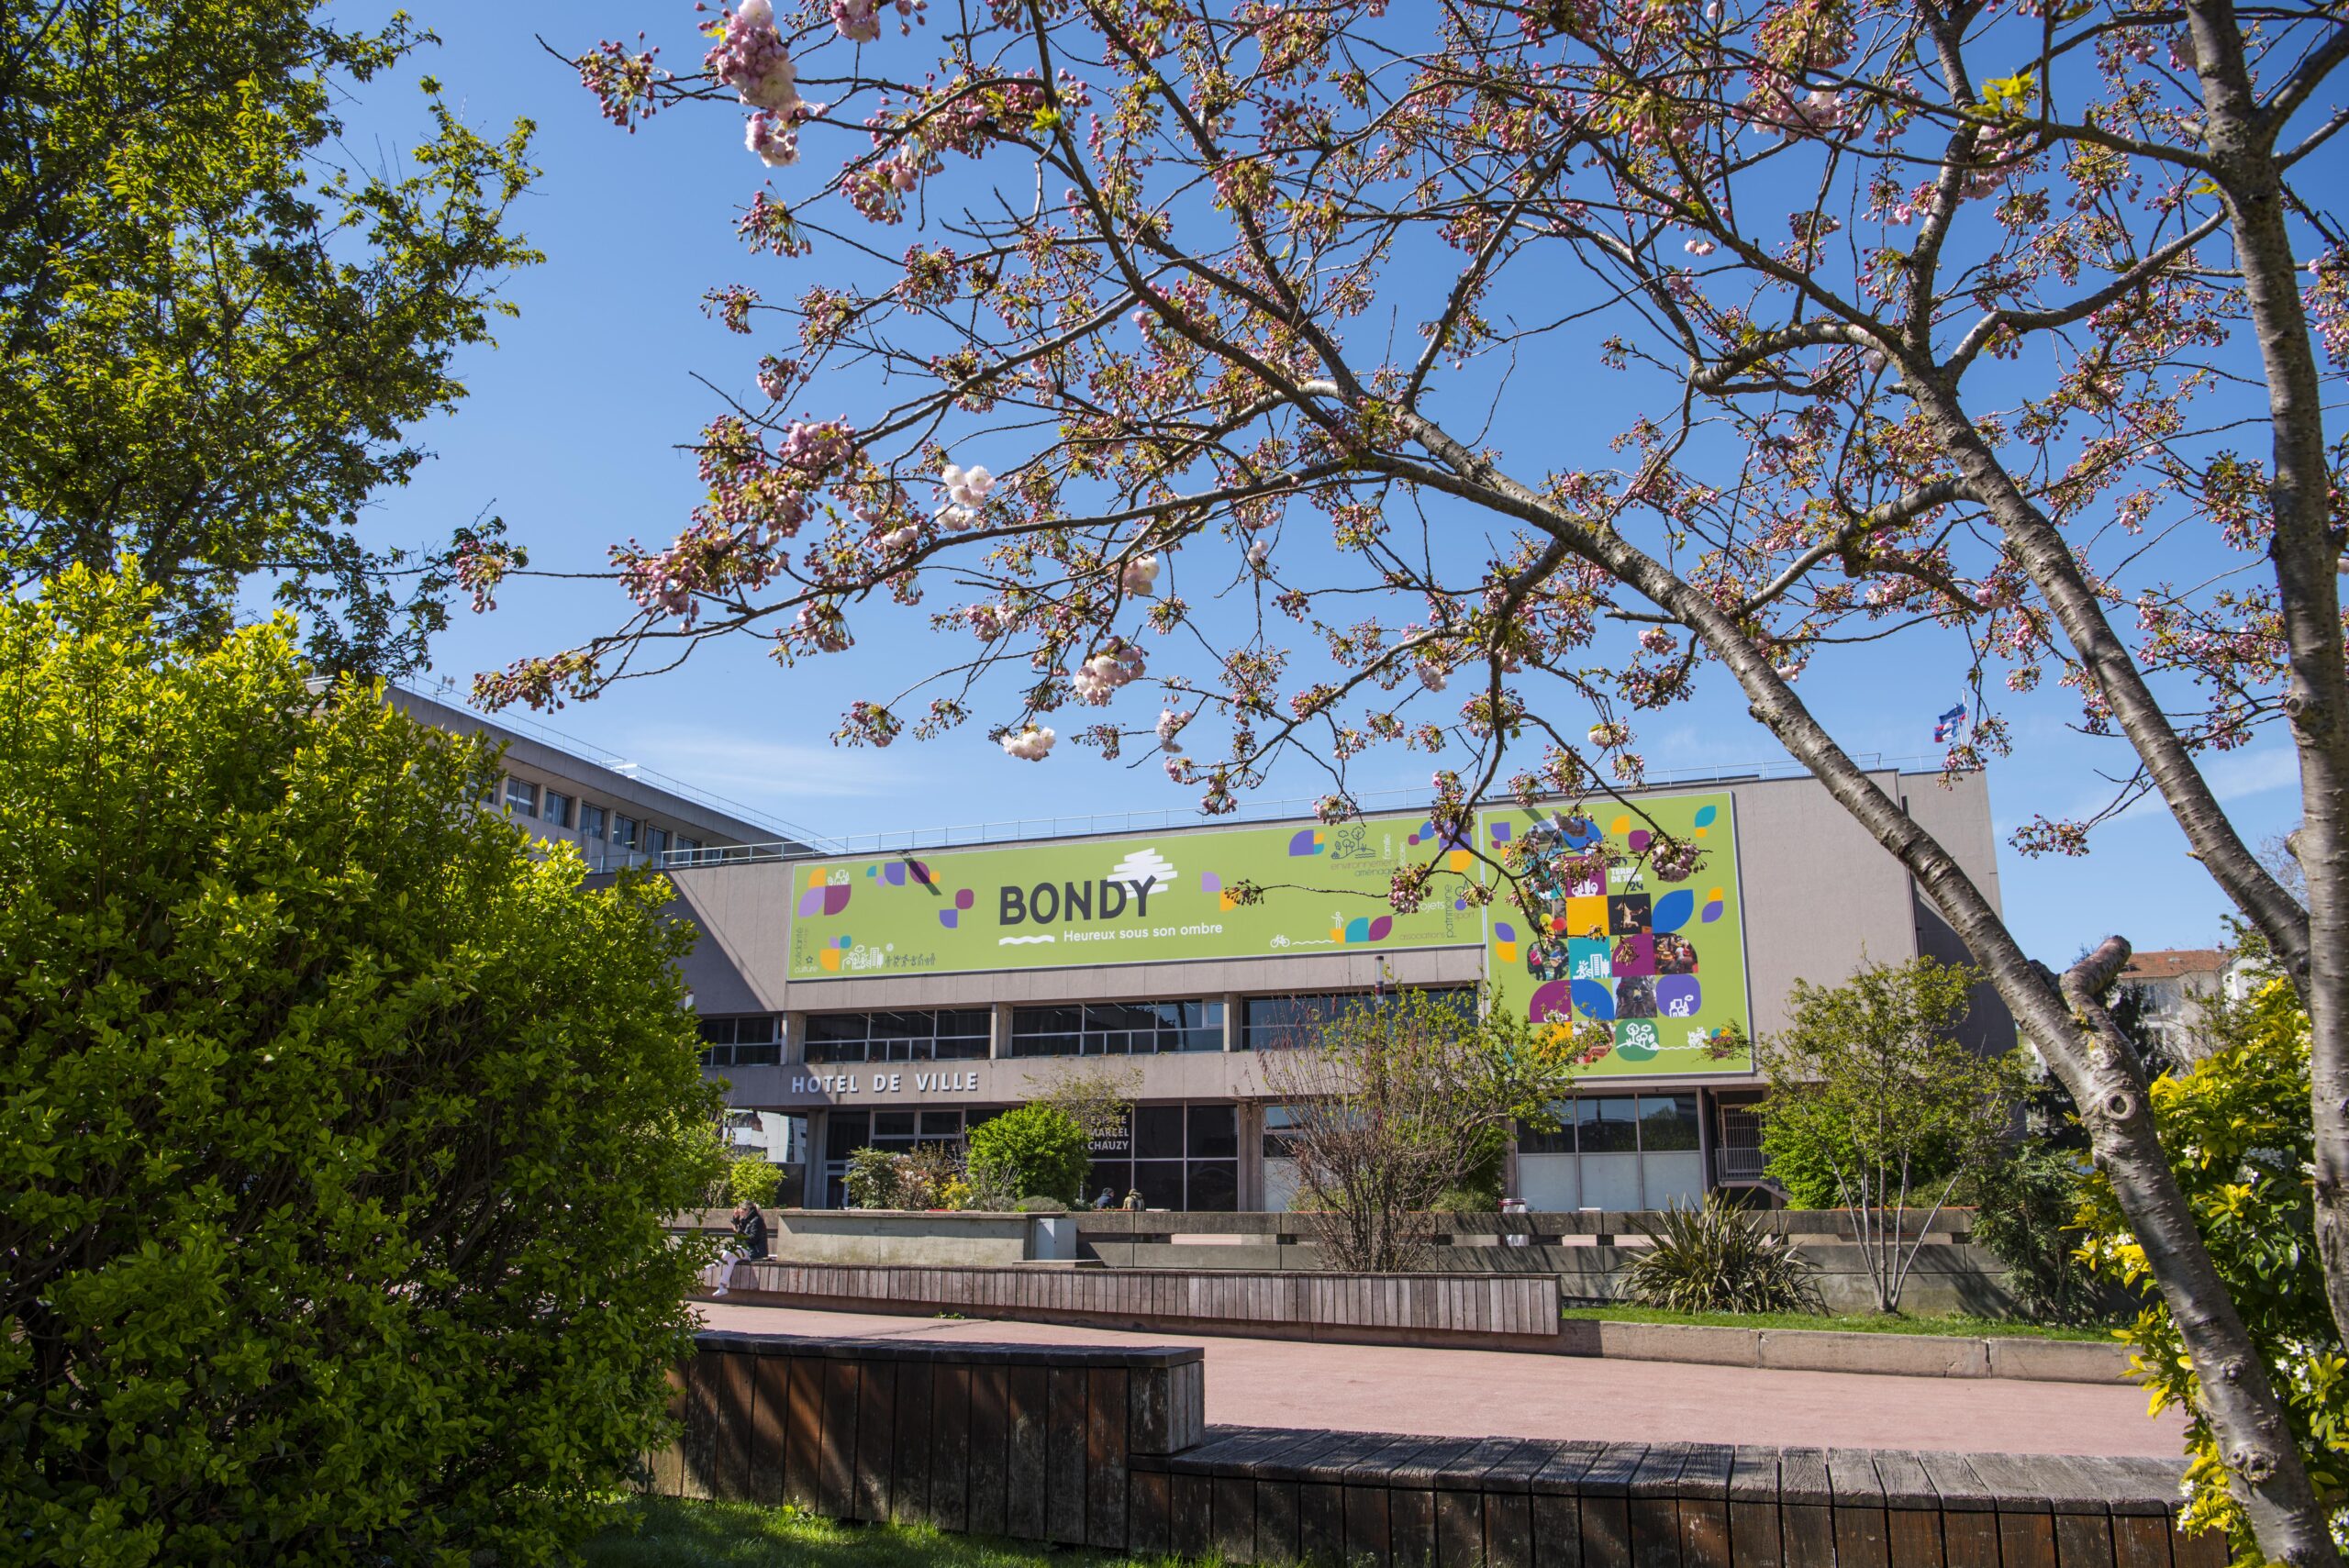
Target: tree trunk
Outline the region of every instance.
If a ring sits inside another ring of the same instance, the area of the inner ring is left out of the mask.
[[[2271,546],[2290,672],[2284,706],[2298,747],[2304,821],[2294,848],[2308,886],[2307,940],[2300,961],[2286,965],[2310,1018],[2316,1230],[2335,1329],[2349,1342],[2349,683],[2345,683],[2338,569],[2342,551],[2330,534],[2330,490],[2320,372],[2299,287],[2275,143],[2283,128],[2261,111],[2243,53],[2240,28],[2232,5],[2195,0],[2187,8],[2219,185],[2232,219],[2238,261],[2268,388],[2271,416]]]

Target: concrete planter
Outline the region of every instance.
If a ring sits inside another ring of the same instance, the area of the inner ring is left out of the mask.
[[[2051,1382],[2112,1384],[2126,1378],[2129,1354],[2118,1342],[2046,1340],[2028,1338],[1939,1336],[1626,1322],[1586,1318],[1564,1321],[1560,1346],[1567,1354],[1766,1369],[1936,1377],[1995,1377]]]

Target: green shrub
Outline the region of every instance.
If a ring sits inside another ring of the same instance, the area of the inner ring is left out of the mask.
[[[974,1185],[1056,1199],[1064,1206],[1077,1202],[1091,1165],[1085,1132],[1074,1117],[1055,1106],[1031,1103],[995,1116],[969,1132],[966,1155]]]
[[[784,1174],[783,1170],[761,1157],[750,1156],[732,1160],[728,1166],[726,1181],[728,1195],[732,1203],[764,1207],[774,1204],[780,1190]]]
[[[855,1151],[850,1157],[843,1184],[852,1207],[865,1209],[896,1209],[904,1207],[901,1196],[903,1155],[870,1146]]]
[[[2033,1140],[2018,1145],[1969,1180],[1975,1210],[1971,1237],[2008,1266],[2009,1293],[2021,1316],[2037,1322],[2084,1324],[2110,1318],[2111,1291],[2099,1281],[2079,1253],[2084,1236],[2078,1228],[2078,1211],[2087,1173],[2084,1164],[2069,1151]]]
[[[1784,1312],[1819,1309],[1812,1266],[1755,1212],[1734,1206],[1717,1192],[1708,1195],[1702,1207],[1673,1207],[1641,1226],[1653,1245],[1631,1254],[1623,1271],[1625,1283],[1641,1304],[1687,1312]]]
[[[644,877],[591,892],[574,852],[529,852],[511,822],[473,804],[496,774],[493,750],[421,728],[362,685],[313,694],[284,620],[240,631],[201,652],[169,646],[151,627],[144,591],[74,570],[37,600],[0,603],[0,1555],[85,1563],[556,1560],[594,1520],[592,1498],[621,1484],[668,1429],[664,1377],[691,1341],[685,1295],[705,1253],[668,1243],[661,1218],[696,1203],[716,1177],[711,1094],[675,968],[689,938],[661,917],[666,889]]]

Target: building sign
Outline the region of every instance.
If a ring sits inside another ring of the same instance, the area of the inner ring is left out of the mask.
[[[1422,817],[1386,817],[1329,827],[1286,825],[819,862],[796,870],[789,974],[795,980],[930,973],[1475,945],[1486,940],[1483,911],[1463,895],[1474,860],[1464,846],[1441,846]],[[1438,853],[1445,860],[1419,911],[1392,912],[1386,895],[1395,871]],[[1230,890],[1243,881],[1267,889],[1260,903],[1239,905]]]
[[[1597,801],[1577,809],[1487,811],[1478,818],[1487,852],[1506,860],[1540,907],[1538,924],[1513,899],[1497,897],[1488,912],[1487,977],[1507,1006],[1532,1017],[1603,1024],[1609,1035],[1600,1053],[1582,1069],[1588,1075],[1752,1072],[1753,1061],[1735,825],[1731,795],[1717,792],[1638,797],[1630,805]],[[1651,849],[1660,831],[1698,851],[1691,867],[1660,863]]]

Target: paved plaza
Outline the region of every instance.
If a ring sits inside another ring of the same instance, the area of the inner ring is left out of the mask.
[[[1762,1370],[1474,1350],[1371,1346],[1113,1330],[990,1319],[917,1318],[733,1305],[720,1301],[700,1305],[708,1328],[818,1336],[895,1337],[1026,1344],[1199,1345],[1207,1354],[1207,1418],[1212,1423],[1478,1437],[1482,1436],[2165,1457],[2182,1453],[2184,1421],[2175,1410],[2149,1418],[2141,1389],[1994,1379],[1953,1379]]]

